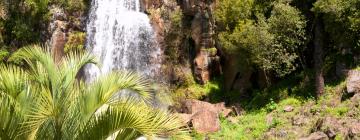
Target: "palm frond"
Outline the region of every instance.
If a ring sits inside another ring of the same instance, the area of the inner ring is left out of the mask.
[[[44,129],[48,131],[49,132],[45,132],[51,134],[52,130],[51,126],[55,124],[55,120],[58,115],[59,112],[56,110],[55,103],[51,95],[49,90],[47,88],[37,87],[33,87],[35,88],[31,91],[34,92],[39,92],[35,94],[33,93],[30,95],[33,97],[28,99],[28,103],[31,102],[30,109],[27,111],[26,120],[23,127],[25,132],[31,134],[32,134],[34,138],[38,137],[42,137],[41,136],[39,132],[44,131]]]
[[[153,91],[148,80],[144,77],[130,72],[114,72],[100,77],[91,83],[85,83],[81,80],[77,80],[76,76],[83,66],[89,63],[95,63],[94,57],[87,54],[78,54],[75,52],[70,54],[58,62],[55,62],[49,51],[36,46],[32,47],[26,47],[21,49],[10,57],[9,61],[22,61],[27,65],[23,68],[9,65],[0,65],[0,103],[6,107],[0,107],[0,139],[6,139],[26,135],[30,139],[53,139],[57,138],[64,139],[104,139],[112,135],[118,139],[132,139],[143,135],[148,137],[163,136],[174,136],[180,139],[188,139],[187,133],[182,129],[182,125],[177,117],[166,112],[154,109],[148,105],[154,97]],[[131,91],[131,96],[121,96],[124,90]],[[135,95],[136,99],[131,97]],[[18,131],[24,132],[19,134]]]
[[[87,107],[83,110],[83,114],[87,117],[84,118],[89,118],[89,116],[93,115],[99,108],[105,104],[109,104],[117,101],[113,98],[122,92],[119,91],[128,90],[133,91],[138,94],[139,98],[143,100],[140,101],[148,101],[152,98],[151,89],[148,80],[142,76],[135,74],[131,72],[114,72],[107,75],[102,76],[89,85],[85,93],[81,98],[82,106]]]
[[[27,80],[28,74],[20,68],[16,66],[11,65],[5,66],[7,65],[0,65],[0,92],[7,94],[10,96],[12,96],[13,99],[16,99],[18,95],[24,91],[25,87],[27,84]]]
[[[16,105],[14,101],[12,101],[11,97],[3,94],[1,95],[0,96],[0,105],[1,103],[0,112],[0,139],[15,139],[21,137],[19,132],[21,129],[22,118],[23,118],[19,112],[15,108]]]
[[[46,81],[48,82],[47,85],[51,90],[51,92],[53,96],[57,96],[56,94],[55,87],[58,87],[59,79],[58,72],[58,68],[55,63],[53,59],[49,50],[46,50],[37,45],[33,45],[35,46],[25,47],[20,49],[13,54],[9,59],[11,61],[19,61],[23,60],[28,65],[30,69],[30,73],[38,76],[43,74],[46,75],[47,79]]]
[[[78,139],[103,139],[107,138],[117,132],[119,137],[120,138],[134,139],[141,135],[148,137],[167,136],[173,135],[177,135],[181,138],[187,139],[188,138],[182,129],[182,125],[179,119],[175,116],[163,111],[153,109],[149,107],[144,103],[131,99],[127,99],[127,100],[120,102],[115,106],[109,106],[107,110],[98,115],[91,118],[91,121],[88,122],[85,127],[80,133]],[[182,137],[179,136],[182,135]]]

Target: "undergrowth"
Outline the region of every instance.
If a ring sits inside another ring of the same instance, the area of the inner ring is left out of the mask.
[[[313,89],[308,81],[303,81],[307,76],[299,75],[306,77],[302,79],[296,76],[275,85],[264,90],[258,91],[254,91],[252,100],[248,101],[244,100],[242,104],[245,110],[245,114],[238,116],[231,116],[227,118],[221,117],[220,121],[221,125],[221,131],[208,135],[194,133],[195,139],[205,139],[224,140],[237,139],[241,140],[262,139],[297,139],[301,137],[308,136],[313,130],[316,123],[320,118],[331,117],[338,119],[341,119],[350,117],[355,118],[360,116],[360,112],[354,115],[348,113],[359,111],[360,107],[354,108],[349,98],[343,100],[342,97],[346,96],[345,87],[345,81],[342,79],[330,83],[326,83],[325,91],[325,95],[319,99],[315,99],[312,94],[313,93]],[[216,87],[217,93],[221,93],[220,87],[217,82],[212,82],[200,88],[195,86],[190,86],[193,91],[212,91],[209,89]],[[300,125],[294,125],[294,119],[305,119],[305,123]],[[293,111],[287,112],[283,109],[289,106],[292,107]],[[340,134],[335,137],[335,139],[340,139],[344,137]],[[208,95],[212,92],[207,92],[209,94],[200,94],[204,96]]]

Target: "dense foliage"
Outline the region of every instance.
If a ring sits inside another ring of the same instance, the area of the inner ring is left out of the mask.
[[[360,119],[360,108],[347,99],[341,99],[348,95],[345,91],[344,82],[332,84],[336,81],[343,81],[347,70],[356,68],[359,70],[360,54],[360,0],[217,0],[212,9],[206,12],[207,19],[214,13],[216,32],[213,36],[216,48],[209,49],[208,53],[220,55],[223,71],[230,70],[202,85],[198,84],[194,79],[194,58],[198,52],[195,40],[193,40],[192,21],[200,15],[192,15],[186,12],[195,12],[180,6],[181,0],[168,0],[158,7],[155,6],[145,10],[152,22],[159,22],[159,27],[155,27],[161,36],[164,54],[164,71],[171,70],[171,90],[174,100],[180,102],[184,99],[200,99],[212,102],[222,102],[240,104],[247,112],[232,119],[221,118],[222,131],[205,137],[212,139],[266,139],[265,132],[287,129],[302,129],[296,133],[288,132],[286,139],[296,139],[309,134],[318,120],[324,117],[332,117],[340,120],[344,117]],[[142,77],[128,72],[122,73],[115,72],[104,76],[87,86],[77,77],[82,65],[94,62],[94,58],[83,52],[86,35],[80,24],[84,24],[82,17],[86,14],[90,0],[0,0],[0,139],[105,139],[118,131],[117,139],[133,139],[142,135],[150,137],[171,135],[176,138],[188,138],[176,116],[151,107],[149,99],[153,98],[147,81]],[[50,27],[56,18],[54,9],[61,9],[66,18],[61,17],[70,28],[66,33],[66,41],[64,47],[65,56],[62,62],[54,62],[49,52],[38,48],[23,47],[33,43],[44,44],[48,41],[51,35]],[[113,97],[118,91],[125,89],[134,90],[142,99],[124,98]],[[311,120],[302,126],[294,126],[292,119],[300,114],[309,114],[301,117]],[[295,107],[293,112],[284,113],[283,108],[287,106]],[[246,86],[236,89],[235,84],[243,84]],[[345,139],[340,134],[333,139]],[[269,116],[276,118],[268,121]],[[203,0],[210,3],[214,0]],[[231,77],[230,72],[236,73]]]
[[[28,44],[32,43],[36,43],[40,41],[44,41],[46,35],[47,27],[52,15],[49,7],[54,6],[65,7],[65,11],[70,15],[69,19],[72,18],[73,12],[81,13],[85,12],[89,4],[89,0],[2,0],[0,3],[0,46],[5,45],[19,47]]]
[[[176,116],[170,114],[165,111],[158,110],[151,107],[152,98],[151,89],[148,81],[141,76],[128,72],[114,72],[100,77],[88,85],[76,78],[79,71],[86,64],[95,62],[94,57],[87,54],[81,54],[71,53],[64,58],[60,63],[56,63],[48,51],[45,51],[39,47],[27,47],[21,49],[11,56],[10,60],[16,62],[22,62],[25,66],[21,67],[14,65],[0,65],[0,102],[1,106],[0,111],[0,139],[52,139],[56,140],[65,139],[105,139],[112,136],[118,139],[134,139],[141,136],[151,137],[162,136],[172,136],[178,139],[186,139],[187,135],[183,129],[182,124]],[[138,98],[125,96],[119,97],[119,92],[125,90],[131,91],[138,94]]]
[[[250,63],[258,66],[266,71],[274,71],[278,76],[283,76],[295,70],[297,66],[295,62],[299,57],[301,51],[305,40],[305,29],[306,23],[303,16],[299,10],[291,6],[285,2],[274,2],[266,6],[271,7],[269,16],[266,11],[260,11],[255,8],[263,5],[258,5],[254,0],[237,1],[233,0],[222,0],[216,13],[217,20],[224,31],[221,31],[219,38],[225,49],[232,53],[236,53],[236,55],[249,55],[251,58]],[[242,62],[247,60],[238,60]]]
[[[293,74],[300,71],[315,72],[317,92],[323,92],[324,81],[322,77],[329,75],[333,75],[336,68],[336,64],[345,64],[346,68],[356,67],[358,64],[356,57],[359,51],[359,11],[360,5],[358,0],[320,0],[316,1],[310,0],[305,1],[297,0],[220,0],[215,13],[219,34],[219,40],[226,54],[237,57],[238,68],[244,65],[265,71],[269,75],[275,75],[278,77],[282,77]]]

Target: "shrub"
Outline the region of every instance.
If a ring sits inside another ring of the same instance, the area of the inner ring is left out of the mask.
[[[74,33],[70,33],[68,39],[67,44],[66,42],[65,47],[64,49],[65,53],[73,52],[75,51],[80,52],[84,50],[84,48],[86,37],[86,33],[82,32],[72,32]]]

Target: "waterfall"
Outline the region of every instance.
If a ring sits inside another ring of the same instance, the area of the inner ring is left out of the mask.
[[[155,34],[151,26],[148,16],[140,11],[140,4],[139,0],[93,0],[89,17],[89,21],[87,25],[87,36],[86,49],[98,58],[101,67],[98,67],[91,65],[86,66],[85,71],[85,78],[88,83],[101,74],[105,74],[111,71],[122,70],[128,70],[143,74],[153,79],[157,76],[160,70],[160,59],[161,51],[155,40]]]

